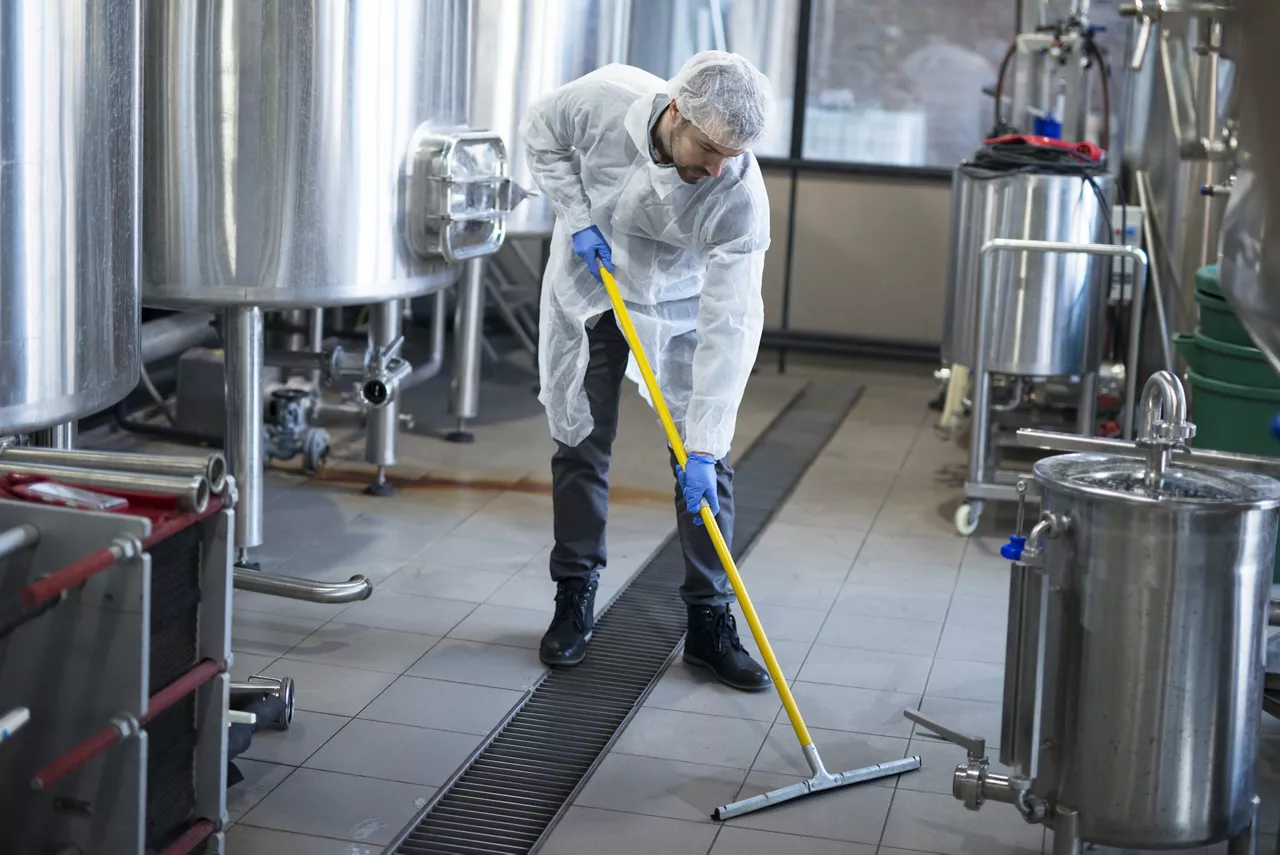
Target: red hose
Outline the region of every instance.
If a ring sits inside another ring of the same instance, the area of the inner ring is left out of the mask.
[[[123,738],[120,730],[115,725],[108,725],[36,772],[31,784],[34,789],[46,789],[89,762]],[[210,659],[202,661],[190,671],[152,696],[148,702],[148,712],[138,720],[143,727],[157,716],[224,670],[222,664]]]
[[[210,836],[215,831],[215,824],[211,821],[203,818],[196,821],[178,838],[161,852],[160,855],[185,855]]]
[[[53,785],[69,774],[87,763],[120,740],[123,736],[115,725],[109,725],[37,771],[31,783],[33,789],[41,790]]]
[[[110,547],[97,551],[68,565],[60,570],[33,582],[22,589],[21,596],[25,607],[33,608],[56,598],[66,591],[84,584],[90,578],[115,564],[118,558]],[[142,541],[143,548],[147,549],[221,510],[222,504],[218,497],[210,498],[208,506],[203,513],[184,514],[157,523],[149,536]]]
[[[205,659],[188,672],[149,698],[147,714],[138,720],[144,726],[184,697],[225,670],[222,664],[212,659]]]

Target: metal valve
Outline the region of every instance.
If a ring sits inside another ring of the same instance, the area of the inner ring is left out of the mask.
[[[986,800],[984,792],[988,772],[989,760],[987,756],[985,739],[978,736],[965,736],[933,721],[913,710],[904,710],[904,717],[929,730],[946,741],[966,749],[968,757],[966,762],[958,765],[953,776],[953,795],[970,810],[978,810]]]
[[[990,772],[984,737],[965,736],[937,723],[913,710],[904,710],[904,716],[945,740],[966,749],[967,761],[956,766],[952,781],[953,796],[964,804],[967,809],[977,812],[988,800],[1015,805],[1029,824],[1043,821],[1045,813],[1044,803],[1030,793],[1031,781],[1024,777],[1010,776]]]
[[[359,397],[362,403],[374,409],[383,408],[396,399],[400,383],[412,372],[412,365],[407,361],[398,355],[405,341],[403,336],[399,336],[388,345],[370,354],[371,357],[365,368],[365,375],[359,387]]]
[[[405,360],[397,356],[387,361],[384,368],[376,371],[362,382],[359,391],[360,401],[374,409],[385,407],[396,398],[400,382],[412,372],[412,366]]]

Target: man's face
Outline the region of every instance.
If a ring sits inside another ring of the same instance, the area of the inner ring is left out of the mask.
[[[673,103],[672,108],[675,114],[675,126],[671,134],[670,154],[679,175],[687,183],[695,183],[705,178],[718,176],[728,161],[742,154],[742,150],[727,149],[713,142],[690,122],[681,116]]]

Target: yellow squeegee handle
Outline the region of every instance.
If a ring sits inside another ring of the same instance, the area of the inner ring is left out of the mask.
[[[761,652],[762,656],[801,746],[810,746],[812,741],[802,716],[775,656],[728,547],[709,507],[704,500],[700,510],[701,518],[737,597],[739,605]],[[606,268],[600,265],[599,272],[612,304],[615,318],[629,345],[671,447],[681,467],[686,467],[688,456],[635,330],[614,278]]]

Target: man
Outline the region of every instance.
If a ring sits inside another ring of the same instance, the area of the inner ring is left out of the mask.
[[[534,104],[521,129],[535,181],[554,205],[557,218],[542,294],[540,325],[540,393],[557,447],[552,463],[555,542],[550,558],[551,577],[558,585],[555,616],[541,643],[540,658],[549,665],[575,665],[583,660],[593,625],[598,574],[604,566],[609,464],[624,373],[639,381],[598,272],[600,265],[617,274],[617,283],[691,459],[684,472],[670,455],[677,476],[676,509],[687,574],[681,592],[690,619],[684,659],[711,670],[724,683],[743,690],[768,689],[770,676],[741,646],[730,607],[733,592],[697,512],[702,500],[708,502],[727,541],[732,541],[732,471],[727,460],[741,398],[757,353],[762,324],[761,278],[769,236],[769,208],[759,166],[747,149],[763,135],[773,106],[768,80],[741,56],[712,51],[695,55],[669,83],[636,68],[612,64],[567,85]]]

